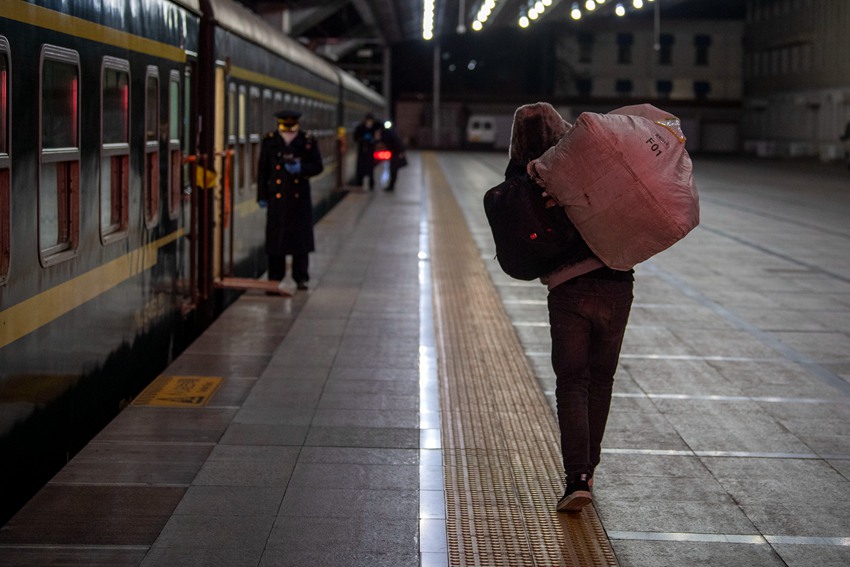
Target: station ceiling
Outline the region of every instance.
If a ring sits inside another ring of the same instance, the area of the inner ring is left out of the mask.
[[[237,0],[249,9],[288,30],[289,35],[299,40],[313,50],[375,86],[382,62],[381,55],[385,46],[412,41],[422,41],[423,15],[423,0]],[[743,18],[745,0],[655,0],[659,4],[662,17]],[[434,37],[450,35],[464,32],[472,33],[469,27],[484,0],[435,0]],[[488,27],[516,26],[521,11],[528,6],[530,0],[499,0],[488,21]],[[566,19],[574,0],[552,0],[541,21],[556,21]],[[594,13],[602,15],[611,12],[618,1],[630,6],[632,0],[608,0]],[[644,12],[651,10],[648,0]]]

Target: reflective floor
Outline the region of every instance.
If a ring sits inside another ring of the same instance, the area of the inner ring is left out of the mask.
[[[133,404],[103,431],[14,518],[0,529],[0,565],[259,565],[326,566],[583,565],[574,555],[584,526],[552,511],[560,491],[546,294],[540,283],[511,280],[499,270],[481,203],[484,190],[500,181],[506,156],[499,153],[410,153],[395,192],[353,192],[316,227],[317,252],[311,256],[311,290],[286,298],[248,291],[165,374],[220,379],[205,405],[187,408]],[[844,168],[819,163],[696,158],[695,171],[701,199],[701,225],[684,240],[636,268],[635,301],[615,382],[614,401],[587,521],[601,525],[600,547],[589,564],[653,567],[686,565],[841,566],[850,564],[850,248],[850,175]]]

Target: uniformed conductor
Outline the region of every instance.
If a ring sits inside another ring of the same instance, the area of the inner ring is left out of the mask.
[[[315,139],[300,130],[299,123],[301,113],[289,109],[275,113],[278,123],[278,130],[267,134],[262,141],[258,167],[258,205],[267,209],[266,250],[269,261],[268,275],[270,280],[282,280],[286,274],[286,255],[292,255],[292,275],[299,289],[306,289],[309,278],[309,252],[314,251],[313,215],[309,177],[317,175],[323,171],[323,164],[318,145]]]

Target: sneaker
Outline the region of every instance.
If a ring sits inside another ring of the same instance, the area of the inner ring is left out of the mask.
[[[591,477],[589,474],[584,473],[577,475],[572,481],[569,475],[566,480],[566,487],[564,495],[558,502],[557,507],[557,512],[578,512],[584,507],[592,502],[592,497],[589,484]]]

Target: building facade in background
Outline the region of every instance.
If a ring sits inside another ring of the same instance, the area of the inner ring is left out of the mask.
[[[748,0],[746,5],[744,63],[742,71],[744,88],[743,103],[742,136],[745,150],[764,156],[816,156],[825,161],[839,160],[845,155],[840,139],[850,118],[850,3],[846,0]]]
[[[649,18],[610,18],[585,20],[578,29],[561,33],[554,47],[559,65],[554,100],[566,101],[577,110],[593,110],[605,112],[619,105],[649,102],[680,117],[688,139],[688,150],[695,152],[735,152],[741,149],[740,136],[742,85],[741,70],[743,58],[743,22],[735,20],[660,19],[658,26]]]

